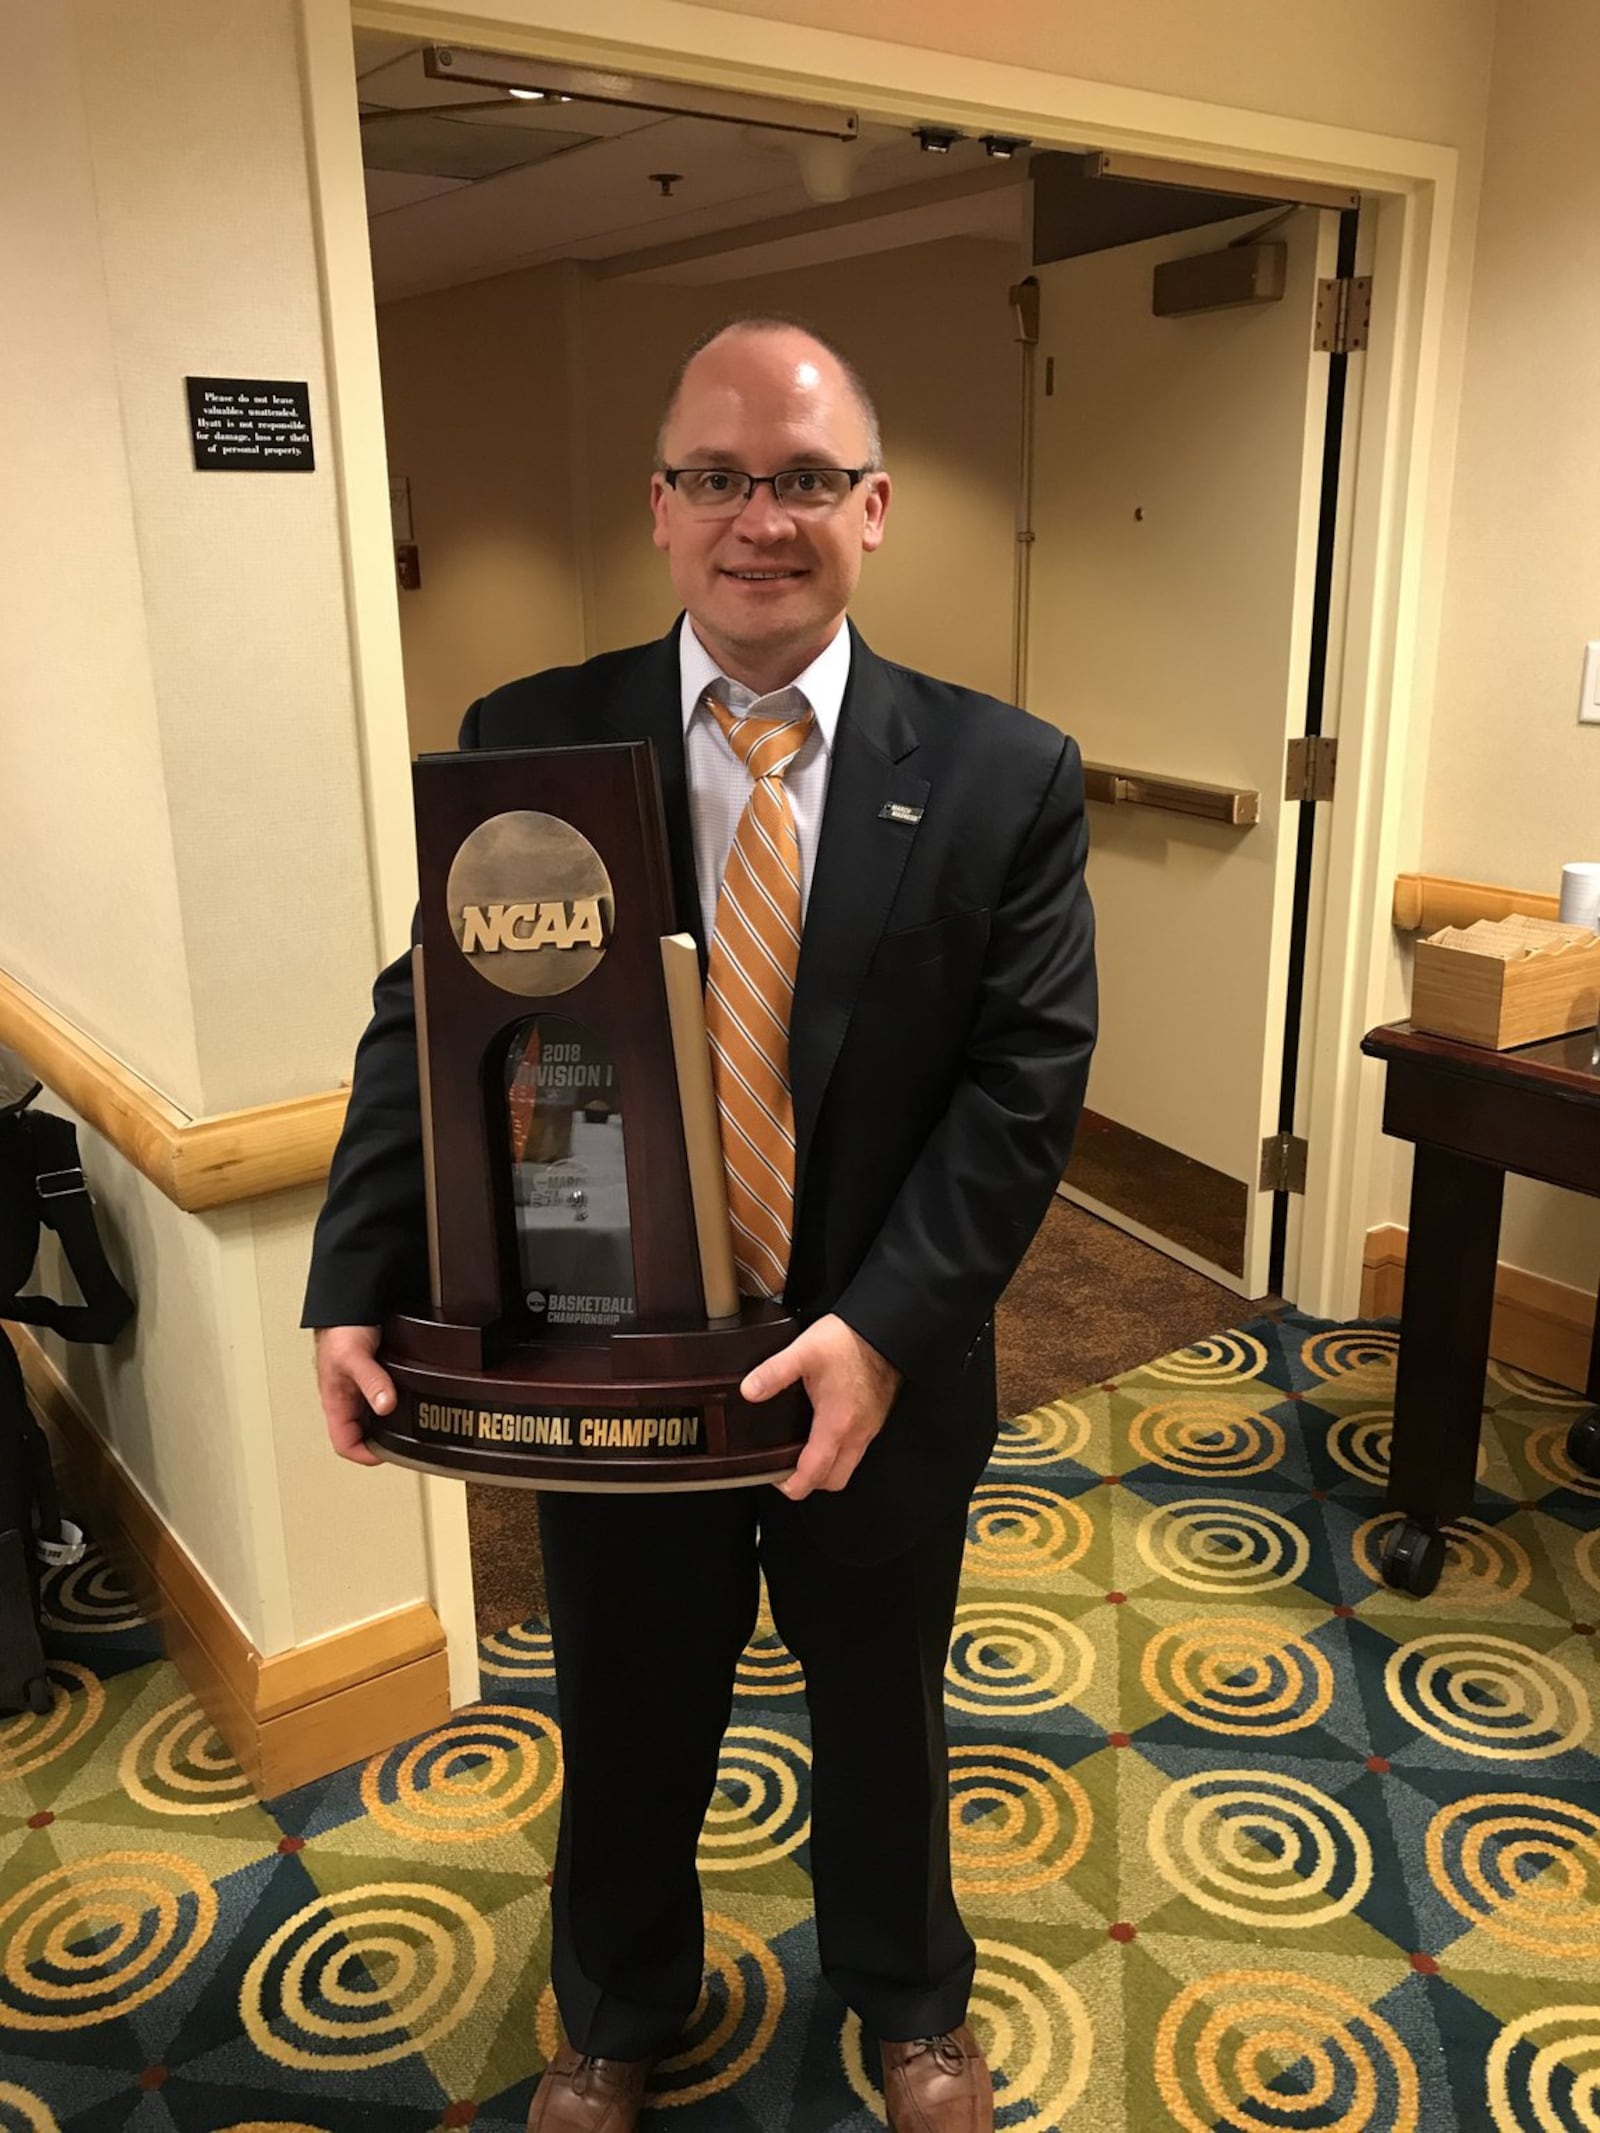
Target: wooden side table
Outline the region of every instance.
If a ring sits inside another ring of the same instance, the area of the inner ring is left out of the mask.
[[[1471,1507],[1482,1413],[1504,1183],[1508,1171],[1600,1197],[1600,1040],[1587,1031],[1500,1053],[1394,1024],[1374,1029],[1363,1041],[1363,1052],[1386,1063],[1384,1131],[1414,1143],[1414,1171],[1387,1503],[1406,1517],[1385,1545],[1382,1566],[1387,1583],[1422,1596],[1434,1590],[1445,1558],[1443,1529]],[[1598,1320],[1585,1389],[1594,1407],[1572,1426],[1567,1453],[1583,1471],[1600,1477],[1600,1333]]]

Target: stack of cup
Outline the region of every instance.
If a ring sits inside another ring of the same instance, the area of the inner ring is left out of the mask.
[[[1600,862],[1567,864],[1563,867],[1560,893],[1559,916],[1563,923],[1585,925],[1600,931]]]

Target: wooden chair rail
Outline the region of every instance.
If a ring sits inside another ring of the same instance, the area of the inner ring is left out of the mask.
[[[284,1102],[193,1119],[15,980],[0,972],[0,1042],[14,1049],[53,1094],[111,1142],[129,1162],[184,1211],[201,1211],[319,1181],[326,1176],[346,1108],[348,1091],[342,1088]]]
[[[1446,926],[1466,927],[1483,918],[1498,919],[1517,914],[1555,919],[1558,914],[1559,896],[1505,886],[1422,874],[1402,874],[1396,877],[1393,904],[1393,925],[1397,930],[1430,934]]]

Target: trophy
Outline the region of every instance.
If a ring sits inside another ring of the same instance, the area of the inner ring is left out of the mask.
[[[421,903],[420,939],[413,951],[429,1245],[431,1307],[387,1320],[378,1356],[396,1386],[396,1410],[367,1424],[367,1441],[387,1460],[455,1478],[543,1488],[654,1491],[757,1485],[792,1472],[809,1427],[810,1407],[798,1386],[755,1404],[739,1397],[742,1376],[801,1330],[781,1304],[740,1296],[736,1284],[697,949],[689,935],[671,933],[672,897],[662,801],[650,742],[423,756],[413,765]]]

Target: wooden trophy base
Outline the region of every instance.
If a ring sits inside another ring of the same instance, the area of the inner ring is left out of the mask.
[[[719,1489],[773,1483],[792,1473],[809,1431],[812,1410],[800,1385],[760,1403],[743,1401],[737,1389],[746,1372],[797,1337],[801,1325],[777,1304],[744,1299],[740,1318],[690,1332],[618,1331],[590,1345],[531,1343],[497,1353],[482,1329],[405,1315],[387,1321],[378,1358],[397,1388],[396,1412],[367,1422],[366,1441],[386,1460],[435,1475],[516,1487],[635,1493]]]

